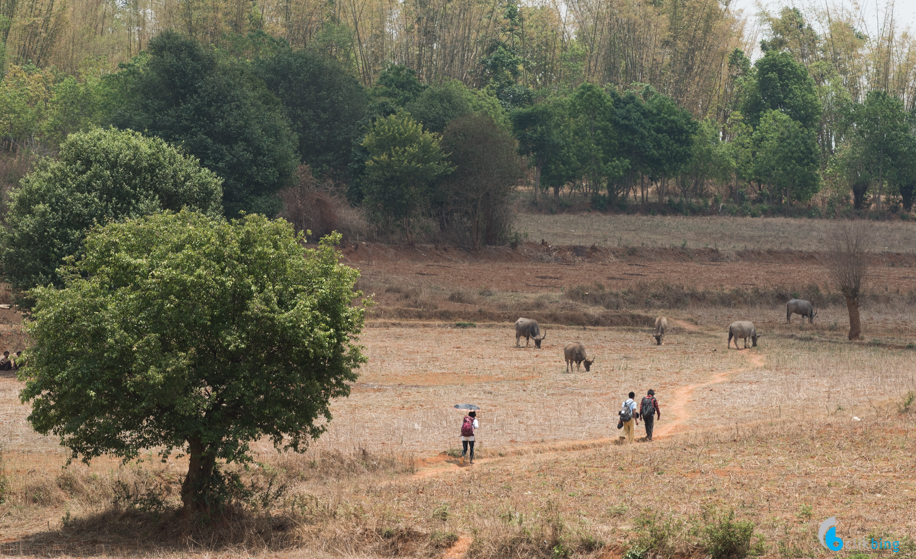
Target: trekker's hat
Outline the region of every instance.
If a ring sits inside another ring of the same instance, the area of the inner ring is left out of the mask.
[[[655,395],[655,391],[653,389],[649,389],[648,392],[649,395],[653,395],[653,396]]]

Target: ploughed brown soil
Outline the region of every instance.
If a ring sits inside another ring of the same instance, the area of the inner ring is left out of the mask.
[[[437,286],[443,289],[464,289],[535,293],[554,292],[575,286],[601,284],[609,289],[627,289],[649,282],[659,281],[702,289],[766,288],[776,285],[817,285],[823,289],[828,287],[826,268],[827,255],[823,253],[779,250],[748,250],[725,252],[710,248],[611,248],[576,246],[556,246],[527,243],[514,249],[506,247],[487,247],[478,252],[435,244],[413,247],[360,243],[343,248],[343,262],[360,269],[364,277],[409,286]],[[872,257],[871,284],[881,289],[909,291],[916,287],[916,254],[882,253]]]

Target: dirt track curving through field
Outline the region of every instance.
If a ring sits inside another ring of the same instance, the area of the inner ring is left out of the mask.
[[[703,382],[684,385],[674,390],[672,398],[666,405],[666,414],[674,420],[659,427],[656,431],[656,440],[687,432],[686,422],[695,415],[691,410],[696,390],[722,383],[727,382],[731,376],[746,371],[764,367],[765,356],[748,351],[744,354],[751,366],[733,369],[715,374]],[[421,479],[435,476],[445,472],[455,473],[462,471],[468,471],[466,467],[452,468],[446,467],[451,464],[461,464],[458,460],[443,454],[431,459],[423,460],[420,469],[413,475],[414,479]],[[536,448],[540,454],[548,453],[567,452],[571,450],[579,450],[612,443],[616,441],[614,437],[558,444],[532,446],[528,450]],[[466,535],[461,535],[453,546],[445,551],[444,559],[460,559],[465,557],[473,539]],[[505,460],[526,450],[517,448],[516,451],[507,456],[496,458],[478,459],[474,465]],[[678,325],[693,330],[699,329],[682,321],[677,321]]]
[[[672,401],[667,406],[667,413],[672,414],[674,418],[672,422],[660,425],[656,431],[659,437],[665,437],[686,431],[686,421],[693,415],[688,407],[692,400],[694,392],[698,389],[725,382],[732,375],[752,369],[763,367],[765,360],[762,354],[745,354],[752,366],[729,370],[713,375],[706,382],[684,385],[674,390]]]
[[[695,416],[693,404],[693,395],[699,389],[726,382],[735,374],[763,367],[766,359],[762,354],[752,353],[748,350],[744,355],[751,362],[749,366],[729,370],[712,375],[702,382],[684,385],[674,390],[672,397],[665,405],[666,417],[673,417],[672,421],[659,426],[655,432],[656,440],[687,432],[687,422]],[[503,461],[519,455],[531,453],[545,454],[577,451],[617,442],[616,436],[603,438],[547,444],[530,445],[515,448],[499,457],[476,459],[474,465]],[[467,462],[463,463],[458,459],[443,453],[437,456],[420,460],[418,469],[414,474],[414,479],[433,477],[446,472],[454,473],[467,470],[472,466]]]

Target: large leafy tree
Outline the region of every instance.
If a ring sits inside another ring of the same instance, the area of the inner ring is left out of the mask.
[[[279,210],[279,199],[274,195],[291,181],[297,163],[296,138],[279,102],[243,64],[220,61],[216,55],[193,40],[170,30],[156,36],[149,44],[150,59],[125,85],[124,102],[112,110],[111,121],[116,126],[141,131],[179,145],[224,179],[224,211],[227,216],[236,216],[241,211],[274,214]]]
[[[401,65],[391,65],[379,75],[372,93],[378,101],[386,100],[398,107],[403,107],[418,97],[427,87],[418,80],[415,70]]]
[[[647,104],[650,120],[651,140],[652,148],[647,169],[649,175],[659,183],[658,190],[659,202],[664,202],[666,179],[679,175],[688,165],[694,153],[694,146],[698,125],[689,112],[681,108],[668,96],[655,93],[649,97]]]
[[[868,93],[864,102],[853,106],[849,115],[853,128],[853,132],[861,141],[861,147],[872,177],[877,181],[877,210],[882,210],[882,196],[887,172],[905,152],[906,138],[910,131],[902,101],[883,91],[874,90]]]
[[[903,207],[907,212],[911,211],[916,197],[916,135],[910,133],[903,137],[894,166],[890,172],[889,183],[894,186],[901,197]]]
[[[838,147],[836,153],[829,163],[828,172],[835,174],[840,178],[843,186],[849,188],[853,193],[853,209],[860,210],[864,208],[866,195],[872,182],[871,171],[864,143],[860,138],[854,136]]]
[[[368,101],[363,87],[337,63],[308,51],[293,51],[285,49],[272,56],[255,62],[256,73],[263,79],[269,90],[279,98],[299,140],[299,156],[302,162],[311,166],[313,170],[340,173],[346,169],[353,145],[362,132],[360,124],[366,114]]]
[[[754,140],[756,149],[755,172],[757,179],[763,184],[767,185],[771,198],[788,201],[807,201],[818,192],[820,184],[819,163],[819,152],[814,130],[804,128],[801,124],[779,111],[767,112],[754,134]]]
[[[467,226],[467,230],[474,248],[478,249],[484,244],[497,244],[506,242],[511,224],[509,207],[510,195],[515,185],[522,177],[523,164],[516,152],[515,139],[483,113],[477,113],[459,118],[452,122],[445,131],[442,138],[442,148],[449,153],[449,161],[456,167],[440,187],[446,190],[452,216],[461,218]]]
[[[559,183],[566,182],[561,177],[568,160],[564,155],[568,148],[567,104],[560,99],[553,99],[536,104],[529,108],[518,109],[509,114],[514,134],[518,142],[518,153],[528,158],[535,171],[535,201],[539,199],[543,175],[548,177],[561,179],[548,186],[555,186],[555,198],[559,196]]]
[[[95,225],[144,215],[163,210],[178,210],[187,207],[213,215],[221,214],[221,181],[215,174],[201,167],[199,162],[158,138],[147,138],[136,132],[111,129],[93,129],[88,132],[71,134],[62,145],[57,159],[44,159],[35,171],[24,178],[19,189],[12,190],[6,215],[7,227],[0,229],[0,261],[5,279],[19,290],[51,283],[60,287],[62,280],[57,271],[64,257],[81,254],[83,241],[88,230]]]
[[[570,123],[574,145],[573,150],[577,166],[576,174],[586,178],[593,193],[597,194],[601,185],[611,177],[619,174],[621,167],[627,165],[618,161],[616,157],[618,146],[614,124],[615,108],[612,97],[600,87],[587,83],[581,85],[571,97],[569,105]],[[609,192],[614,198],[615,192]]]
[[[20,398],[33,406],[28,419],[39,433],[57,435],[75,458],[91,459],[106,452],[130,461],[144,449],[156,449],[164,458],[175,451],[189,455],[188,473],[180,491],[186,511],[212,511],[222,490],[220,464],[251,461],[250,442],[268,437],[276,447],[302,451],[327,428],[330,399],[347,396],[364,357],[354,342],[363,322],[363,309],[352,305],[357,271],[339,264],[334,244],[339,237],[326,238],[316,249],[305,249],[287,222],[254,215],[230,222],[187,211],[175,214],[168,212],[96,228],[86,238],[84,255],[69,265],[63,289],[37,288],[32,292],[37,302],[28,330],[35,345],[28,351],[29,367],[20,373],[26,384]]]
[[[368,154],[363,178],[365,195],[364,204],[376,220],[384,224],[393,222],[401,225],[407,237],[408,243],[412,243],[411,229],[412,221],[420,212],[430,197],[430,187],[436,179],[448,173],[451,169],[440,146],[438,135],[423,130],[422,125],[402,111],[375,122],[361,144]]]
[[[819,124],[822,108],[813,80],[804,66],[794,60],[789,53],[770,50],[755,63],[754,79],[749,80],[743,112],[749,123],[755,128],[768,111],[779,110],[808,129],[813,129]]]
[[[412,117],[420,122],[427,131],[441,133],[455,119],[470,113],[472,109],[470,100],[472,95],[466,86],[457,80],[452,80],[444,84],[427,88],[405,107]]]

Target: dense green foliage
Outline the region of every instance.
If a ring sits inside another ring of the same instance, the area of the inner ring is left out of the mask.
[[[83,240],[88,230],[95,225],[149,214],[163,210],[177,211],[185,207],[216,215],[221,214],[221,186],[219,177],[200,166],[199,162],[158,138],[147,138],[135,132],[110,129],[95,129],[85,133],[71,134],[61,146],[57,159],[45,158],[35,170],[22,181],[21,187],[12,191],[6,215],[6,227],[0,230],[0,262],[5,280],[20,290],[51,283],[60,287],[62,279],[56,272],[66,256],[81,254]]]
[[[819,184],[817,145],[813,130],[807,129],[784,113],[774,110],[766,113],[755,133],[754,139],[757,150],[755,161],[755,174],[760,183],[764,185],[770,199],[808,201],[817,191]]]
[[[408,117],[420,125],[418,134],[441,134],[455,121],[481,112],[514,137],[517,151],[528,160],[530,180],[537,205],[545,188],[554,189],[548,208],[590,201],[594,209],[621,209],[638,203],[640,211],[713,211],[822,215],[854,210],[911,208],[913,197],[914,96],[904,96],[888,82],[855,82],[852,67],[824,57],[827,46],[839,53],[870,39],[850,28],[849,45],[840,45],[820,32],[801,10],[788,8],[764,17],[763,55],[753,63],[735,44],[713,56],[721,65],[705,83],[690,67],[664,81],[652,71],[625,79],[598,79],[596,75],[618,75],[618,69],[599,69],[580,36],[553,54],[551,10],[508,2],[488,14],[490,39],[471,50],[444,51],[440,47],[408,56],[361,52],[375,38],[359,37],[341,21],[324,22],[305,43],[258,27],[247,34],[229,33],[207,43],[170,31],[152,38],[147,48],[106,76],[104,61],[90,60],[73,76],[27,63],[6,64],[0,86],[0,148],[16,158],[33,146],[54,151],[71,133],[109,122],[176,143],[222,179],[224,214],[232,216],[241,211],[274,214],[281,203],[275,193],[293,182],[296,164],[308,165],[322,188],[338,189],[387,235],[400,230],[411,239],[415,230],[444,232],[461,217],[447,215],[451,193],[441,184],[432,151],[383,156],[368,149],[380,123]],[[17,170],[0,177],[0,188],[7,189],[23,175]],[[447,25],[435,44],[456,44]],[[613,63],[629,76],[622,58]],[[717,88],[714,99],[701,92]],[[465,73],[449,73],[460,65]]]
[[[218,503],[220,488],[219,462],[250,462],[250,442],[268,437],[276,447],[301,451],[327,428],[330,399],[348,395],[363,357],[354,342],[362,327],[363,309],[353,305],[357,271],[339,264],[334,237],[325,238],[317,249],[304,249],[288,223],[254,215],[229,222],[182,210],[94,228],[86,237],[84,255],[68,267],[63,288],[42,287],[31,291],[37,302],[28,330],[34,344],[28,352],[29,367],[19,373],[27,384],[20,397],[33,406],[28,420],[39,433],[57,435],[74,456],[88,460],[105,453],[133,460],[142,449],[157,448],[164,457],[176,451],[190,455],[189,470],[181,491],[186,509],[205,510]]]
[[[467,234],[473,246],[478,249],[484,244],[492,245],[505,244],[510,234],[509,199],[513,186],[522,176],[522,163],[516,154],[516,144],[512,136],[496,124],[484,113],[475,113],[456,119],[446,128],[442,138],[442,147],[449,155],[449,160],[454,166],[454,170],[440,186],[440,192],[445,201],[443,218],[456,221]]]
[[[365,204],[374,218],[382,223],[390,222],[401,226],[410,243],[412,222],[419,214],[430,197],[430,188],[435,180],[450,171],[445,155],[440,147],[438,135],[424,131],[421,125],[404,112],[377,120],[366,136],[362,144],[368,154],[365,175]]]
[[[284,50],[273,56],[256,62],[256,71],[263,79],[269,90],[280,99],[299,141],[299,158],[301,162],[310,165],[313,170],[327,170],[340,174],[346,170],[353,144],[361,137],[360,123],[366,114],[368,100],[363,88],[354,77],[347,74],[337,63],[307,51]]]
[[[290,183],[297,161],[295,136],[279,102],[245,65],[223,61],[194,40],[172,32],[163,32],[150,42],[150,58],[143,68],[127,80],[122,105],[113,108],[110,121],[118,127],[134,129],[182,146],[187,152],[199,158],[202,165],[216,173],[223,179],[223,205],[226,216],[236,216],[241,211],[274,214],[280,209],[275,193]]]
[[[822,108],[816,92],[815,83],[804,66],[794,60],[790,53],[770,50],[753,65],[756,71],[754,82],[750,82],[743,111],[750,124],[756,127],[768,111],[779,110],[806,128],[814,128],[820,118]]]

